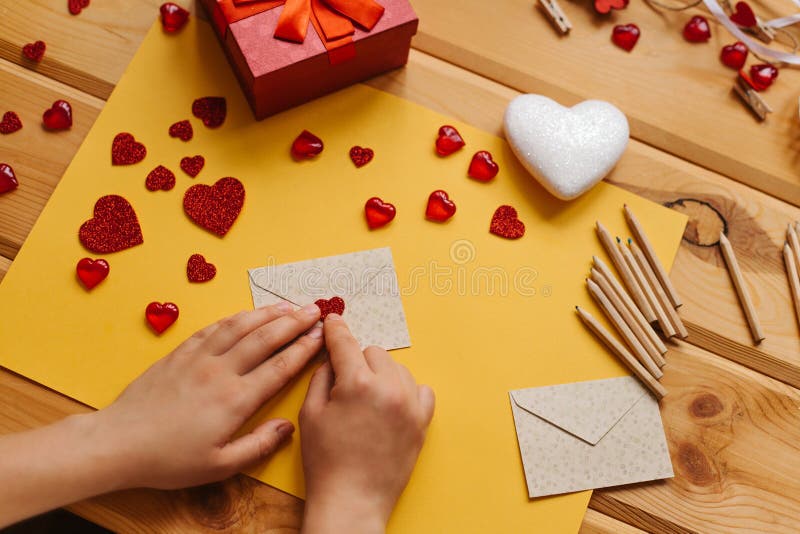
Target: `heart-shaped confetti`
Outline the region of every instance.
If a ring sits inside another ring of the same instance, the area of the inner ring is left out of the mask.
[[[179,309],[176,304],[169,302],[162,303],[156,302],[152,302],[146,307],[145,316],[147,321],[156,333],[161,334],[177,320],[179,315]]]
[[[370,148],[357,146],[354,146],[350,149],[349,154],[350,158],[357,168],[362,167],[367,164],[373,159],[374,155],[374,151]]]
[[[757,19],[751,7],[745,1],[740,1],[736,3],[734,12],[730,15],[729,19],[739,26],[745,28],[751,28],[757,26]]]
[[[193,137],[193,129],[191,123],[187,120],[182,120],[171,125],[169,129],[169,135],[174,138],[178,138],[184,141],[190,141]]]
[[[298,160],[309,159],[313,158],[322,152],[324,148],[324,145],[321,139],[312,133],[306,130],[303,130],[292,143],[290,151],[294,159]]]
[[[630,0],[594,0],[593,5],[596,12],[600,14],[608,14],[612,9],[616,10],[620,10],[626,8]]]
[[[50,130],[63,130],[71,128],[73,122],[71,105],[66,100],[57,100],[52,104],[51,108],[45,111],[43,115],[43,123],[46,128]]]
[[[444,222],[451,218],[456,213],[456,206],[454,202],[450,200],[448,194],[443,190],[436,190],[429,195],[429,197],[426,209],[426,218],[436,222]]]
[[[162,26],[164,30],[169,33],[174,33],[180,30],[188,21],[190,13],[182,7],[172,2],[168,2],[161,5],[160,10]]]
[[[396,215],[396,209],[394,205],[383,202],[379,197],[371,197],[365,204],[365,214],[368,225],[370,229],[375,229],[386,225],[394,219]]]
[[[468,169],[468,176],[477,180],[485,182],[492,180],[499,173],[499,166],[493,159],[491,153],[487,151],[478,151],[473,156]]]
[[[180,163],[180,167],[185,173],[193,178],[197,176],[203,168],[205,163],[205,158],[201,155],[197,155],[192,157],[186,157],[182,158]]]
[[[706,18],[697,14],[689,20],[684,27],[683,34],[685,40],[692,43],[707,42],[711,37],[710,27]]]
[[[320,308],[320,320],[324,320],[330,313],[334,313],[340,315],[344,314],[345,307],[345,303],[343,299],[337,296],[335,296],[329,299],[319,299],[314,302]]]
[[[518,213],[514,207],[507,205],[503,205],[498,207],[493,216],[491,221],[490,228],[490,233],[509,239],[517,239],[522,237],[525,232],[525,226],[523,222],[518,219]]]
[[[640,31],[637,25],[633,24],[627,24],[623,25],[617,25],[613,28],[612,35],[612,42],[619,47],[629,52],[634,48],[640,36]]]
[[[69,12],[73,15],[77,15],[81,13],[82,9],[88,7],[90,3],[90,0],[68,0],[68,8]]]
[[[18,115],[13,111],[5,112],[0,123],[0,134],[8,134],[13,133],[21,129],[23,125]]]
[[[79,231],[79,239],[87,250],[97,253],[110,253],[120,251],[143,243],[143,237],[137,216],[131,204],[123,197],[116,195],[107,195],[98,199],[94,206],[93,217],[82,224]]]
[[[198,184],[191,187],[185,193],[183,203],[184,211],[195,223],[213,233],[223,236],[229,231],[242,209],[245,197],[245,189],[240,181],[232,177],[227,177],[219,180],[212,186]]]
[[[76,268],[76,273],[79,279],[87,290],[91,290],[105,279],[108,275],[110,271],[110,267],[108,263],[105,259],[98,259],[94,260],[90,258],[84,258],[78,261]]]
[[[150,172],[147,177],[145,182],[146,188],[150,191],[157,191],[159,190],[168,191],[175,187],[176,179],[174,173],[169,169],[161,165],[159,165]]]
[[[19,184],[14,171],[10,165],[4,163],[0,163],[0,194],[7,193],[17,188]]]
[[[223,97],[203,97],[195,100],[192,106],[192,112],[194,116],[202,120],[203,124],[210,128],[215,128],[221,126],[225,120],[227,112],[226,99]]]
[[[203,255],[199,254],[194,254],[188,259],[186,270],[188,281],[195,283],[203,283],[211,280],[216,276],[217,270],[214,264],[207,262]]]
[[[116,135],[112,143],[112,165],[130,165],[135,164],[141,161],[146,157],[147,151],[145,145],[136,141],[133,135],[129,133],[124,132]]]
[[[30,60],[36,62],[41,62],[43,58],[46,51],[46,42],[38,40],[33,43],[29,43],[23,46],[22,52],[25,57]]]
[[[777,68],[769,64],[758,64],[750,66],[750,77],[753,83],[752,84],[755,89],[759,91],[762,91],[768,88],[777,78],[779,72]]]
[[[745,64],[748,54],[748,49],[744,43],[738,41],[732,44],[724,46],[721,51],[720,56],[721,62],[727,66],[735,70],[741,69]]]
[[[459,150],[465,146],[465,142],[455,127],[448,125],[444,125],[439,128],[437,138],[435,144],[436,151],[439,156],[447,156]]]

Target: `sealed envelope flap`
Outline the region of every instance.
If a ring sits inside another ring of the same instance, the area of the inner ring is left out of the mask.
[[[516,405],[592,445],[596,445],[647,392],[635,377],[624,377],[516,390],[509,392]]]

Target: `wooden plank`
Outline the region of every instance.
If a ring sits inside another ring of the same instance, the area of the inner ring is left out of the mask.
[[[580,529],[579,534],[644,534],[644,531],[632,526],[592,509],[588,509]]]
[[[1,282],[3,278],[10,267],[11,265],[11,260],[3,256],[0,256],[0,280]]]
[[[797,89],[800,73],[782,68],[779,81],[762,96],[776,110],[763,124],[756,121],[732,91],[736,73],[722,65],[718,58],[721,47],[736,40],[725,30],[712,21],[712,39],[706,44],[690,44],[681,37],[682,27],[692,14],[709,14],[700,8],[678,13],[660,10],[644,2],[631,2],[627,9],[605,18],[595,16],[587,3],[561,3],[574,28],[567,37],[559,37],[533,2],[486,2],[479,0],[463,0],[455,10],[451,3],[434,0],[418,0],[413,3],[420,18],[420,30],[412,45],[423,51],[522,91],[546,94],[569,106],[589,97],[607,100],[619,106],[628,115],[633,136],[640,140],[793,203],[800,204],[800,183],[797,179],[798,163],[796,138],[797,126]],[[609,42],[613,24],[634,21],[643,31],[635,50],[628,54]],[[790,14],[790,4],[769,0],[753,8],[768,17]]]

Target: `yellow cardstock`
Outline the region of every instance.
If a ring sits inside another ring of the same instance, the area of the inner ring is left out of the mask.
[[[247,269],[388,246],[393,254],[413,346],[391,353],[437,392],[436,413],[415,473],[392,518],[390,532],[573,532],[578,530],[591,492],[529,500],[508,399],[509,390],[626,375],[625,369],[593,338],[573,312],[576,304],[595,310],[583,286],[592,255],[602,253],[592,226],[600,218],[611,230],[627,235],[622,209],[625,202],[636,211],[662,260],[669,266],[678,248],[686,218],[606,183],[570,204],[553,199],[520,167],[504,140],[390,95],[358,85],[261,122],[255,122],[209,25],[194,20],[177,35],[167,35],[155,24],[74,159],[0,287],[4,318],[0,323],[0,364],[98,409],[109,404],[130,381],[200,327],[252,305]],[[141,221],[145,244],[105,256],[112,268],[109,277],[91,292],[85,291],[74,276],[77,260],[90,255],[77,240],[78,228],[91,214],[96,199],[105,194],[121,194],[131,202]],[[194,183],[212,183],[224,176],[238,177],[247,189],[244,210],[226,237],[220,238],[194,225],[182,211],[183,192]],[[297,496],[304,493],[298,435],[291,443],[251,475]],[[488,233],[492,213],[500,204],[513,204],[528,229],[525,237],[511,242]],[[258,414],[256,420],[278,415],[295,420],[307,387],[308,371]],[[147,158],[136,166],[112,167],[110,151],[112,138],[125,130],[147,146]],[[212,131],[190,115],[195,97],[226,96],[229,114],[223,126]],[[180,307],[180,319],[160,337],[149,330],[143,315],[150,301],[172,301]],[[398,217],[384,229],[368,231],[362,206],[373,195],[397,206]],[[423,215],[429,193],[445,188],[459,209],[446,225],[427,221]],[[295,162],[289,155],[290,143],[305,128],[324,139],[325,151],[312,161]],[[468,179],[466,171],[473,152],[490,150],[501,169],[491,184]],[[462,151],[443,159],[432,148],[439,126],[456,125],[468,144]],[[217,278],[206,284],[189,284],[185,271],[188,257],[199,252],[218,267]],[[149,192],[144,185],[146,174],[159,164],[174,170],[178,183],[172,191]],[[202,154],[208,163],[195,180],[178,169],[181,157]],[[196,134],[189,143],[168,137],[169,124],[190,118]],[[375,159],[357,170],[347,155],[353,144],[374,148]]]

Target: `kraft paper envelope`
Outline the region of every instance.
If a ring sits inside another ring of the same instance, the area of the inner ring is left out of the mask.
[[[276,303],[284,300],[296,306],[302,306],[320,299],[328,299],[334,296],[342,298],[345,303],[344,317],[351,331],[362,347],[376,345],[389,350],[411,346],[391,252],[388,247],[309,260],[281,265],[270,265],[248,271],[254,307],[259,307]]]
[[[673,472],[657,402],[634,376],[608,379],[510,391],[512,409],[530,498],[673,477]]]

